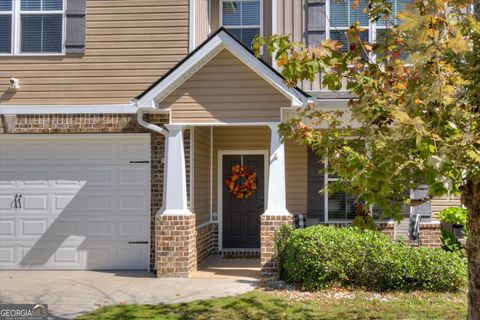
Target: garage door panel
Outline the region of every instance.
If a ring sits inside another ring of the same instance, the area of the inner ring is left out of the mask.
[[[49,194],[39,194],[35,193],[35,194],[30,193],[22,192],[22,196],[19,202],[22,204],[22,208],[20,209],[22,214],[35,213],[49,213]]]
[[[83,219],[79,218],[72,218],[70,219],[63,217],[61,219],[52,221],[49,227],[48,232],[48,238],[56,240],[61,239],[65,239],[69,237],[71,238],[77,236],[79,236],[82,241],[84,237],[80,235],[85,234],[84,230],[85,228]]]
[[[105,142],[92,142],[86,145],[86,155],[88,160],[92,160],[96,161],[101,160],[109,160],[113,158],[114,158],[114,149],[113,151],[114,146],[112,144]]]
[[[86,231],[85,235],[90,239],[113,240],[117,238],[115,230],[114,221],[110,219],[88,219],[86,222]]]
[[[82,265],[80,258],[81,255],[76,247],[69,247],[65,246],[56,250],[52,261],[52,265],[63,266],[72,266]]]
[[[148,257],[148,248],[149,248],[148,244],[127,244],[117,248],[117,255],[119,260],[124,262],[124,269],[133,269],[138,268],[138,266],[144,265],[148,262],[145,257]]]
[[[4,247],[0,247],[0,266],[13,267],[16,265],[16,250],[15,246],[6,246]]]
[[[22,238],[35,238],[35,239],[39,238],[47,231],[48,225],[48,219],[45,218],[41,219],[25,219],[25,218],[20,220],[20,232],[19,236]]]
[[[66,142],[68,143],[62,142],[52,145],[52,154],[53,160],[67,161],[68,160],[73,161],[77,161],[82,159],[82,149],[84,149],[83,145],[76,143]]]
[[[2,215],[7,214],[14,214],[15,212],[14,205],[15,193],[11,192],[7,192],[4,194],[0,194],[0,212]]]
[[[88,188],[111,186],[114,182],[114,168],[86,168],[86,181],[88,182],[86,186]]]
[[[144,193],[140,192],[132,192],[130,193],[119,193],[119,207],[118,209],[120,213],[136,215],[140,214],[146,210],[148,206],[146,202],[148,195]]]
[[[47,168],[43,168],[24,168],[21,173],[21,175],[23,178],[20,182],[20,187],[31,188],[49,188],[49,180],[47,177],[52,177],[52,169]]]
[[[139,237],[142,235],[149,234],[149,221],[145,221],[144,219],[134,219],[128,218],[119,219],[117,225],[118,231],[118,239],[123,239],[127,241],[140,241],[144,240],[144,237]]]
[[[0,165],[0,178],[1,176],[0,183],[0,190],[10,187],[12,188],[16,186],[16,172],[15,168],[9,168],[2,165],[1,167]],[[0,164],[1,162],[3,160],[0,160]]]
[[[141,167],[134,168],[122,170],[118,170],[119,180],[119,184],[118,182],[119,187],[124,187],[128,188],[137,187],[141,187],[145,188],[148,183],[148,176],[146,173],[147,169],[145,165],[143,168]]]
[[[146,269],[148,264],[148,244],[133,245],[128,242],[148,242],[150,231],[150,163],[130,163],[130,161],[150,159],[148,136],[114,135],[103,137],[89,138],[84,135],[80,138],[48,138],[39,137],[29,140],[23,136],[10,138],[0,137],[0,150],[6,150],[16,156],[7,156],[0,151],[0,159],[6,159],[0,169],[0,269]],[[16,194],[22,194],[21,209],[15,209],[13,202]]]
[[[3,219],[3,217],[0,221],[0,239],[11,239],[15,238],[18,234],[16,224],[16,220],[14,219]]]
[[[148,155],[150,152],[150,145],[148,144],[140,144],[132,142],[126,141],[122,142],[124,143],[119,144],[119,156],[118,154],[119,159],[132,160],[138,161],[139,160],[148,160],[150,159],[145,159],[144,155]]]
[[[110,215],[113,214],[113,194],[109,193],[105,193],[101,194],[100,193],[97,193],[93,194],[87,194],[86,197],[86,207],[87,211],[94,212],[103,212]]]

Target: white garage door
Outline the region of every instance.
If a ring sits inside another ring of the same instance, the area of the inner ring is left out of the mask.
[[[0,136],[0,269],[37,269],[144,270],[148,268],[150,223],[150,145],[149,136],[144,134],[112,134],[108,135],[58,135]]]

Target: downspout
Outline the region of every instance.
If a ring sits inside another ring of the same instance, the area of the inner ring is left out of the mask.
[[[143,127],[154,132],[162,134],[166,138],[168,134],[167,130],[159,126],[145,121],[144,116],[145,113],[155,113],[157,114],[162,113],[166,113],[165,111],[151,108],[147,107],[140,107],[137,109],[136,116],[137,122]],[[154,230],[154,270],[156,270],[157,266],[157,229],[155,225]],[[164,205],[165,194],[166,190],[163,187],[162,206]],[[166,175],[166,171],[164,167],[164,176]],[[148,263],[150,273],[150,262],[149,265]],[[156,218],[155,221],[156,224]]]

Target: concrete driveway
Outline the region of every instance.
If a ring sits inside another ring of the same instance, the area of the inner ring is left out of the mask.
[[[170,278],[155,278],[152,273],[131,271],[107,272],[81,271],[0,271],[0,303],[48,303],[49,313],[53,319],[71,319],[85,312],[91,311],[101,306],[113,304],[154,304],[183,302],[241,294],[253,290],[258,284],[256,268],[236,269],[228,266],[223,266],[207,261],[206,265],[197,272],[190,279]]]

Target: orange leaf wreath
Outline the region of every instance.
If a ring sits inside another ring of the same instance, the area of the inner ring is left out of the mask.
[[[239,164],[232,166],[232,171],[229,177],[224,181],[229,190],[235,198],[240,199],[247,199],[255,193],[257,189],[257,184],[256,179],[257,173],[252,173],[247,166],[243,166]]]

